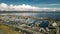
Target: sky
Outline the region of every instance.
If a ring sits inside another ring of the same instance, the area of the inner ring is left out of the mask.
[[[60,0],[0,0],[0,11],[5,11],[3,10],[8,11],[56,11],[56,10],[60,11]]]

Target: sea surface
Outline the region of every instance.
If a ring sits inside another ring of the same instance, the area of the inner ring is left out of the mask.
[[[60,12],[47,12],[49,13],[44,12],[46,13],[42,12],[40,13],[0,13],[0,15],[16,15],[20,16],[20,15],[24,16],[28,16],[39,17],[50,17],[56,19],[60,19]]]
[[[42,17],[50,17],[55,19],[59,19],[60,21],[60,12],[43,12],[39,13],[0,13],[0,15],[16,15],[20,16],[20,15],[24,16],[28,16],[39,17],[37,18]],[[46,23],[45,22],[46,26],[45,26],[43,22],[41,26],[46,27],[49,25]],[[34,22],[36,22],[35,20]]]

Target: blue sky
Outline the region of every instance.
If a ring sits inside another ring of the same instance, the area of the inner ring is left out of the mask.
[[[23,5],[25,4],[25,6],[29,5],[27,6],[31,7],[35,6],[34,7],[47,8],[60,8],[60,0],[0,0],[0,4],[4,5],[1,3],[5,3],[6,6],[6,4],[9,5],[14,4],[11,6],[18,5],[16,6]]]
[[[41,6],[43,4],[60,4],[60,0],[0,0],[0,3],[4,3],[17,5],[22,4],[26,4],[36,6],[38,6],[41,7],[39,6],[44,7],[44,6],[45,5]],[[56,8],[57,7],[59,7],[60,5],[55,5]],[[46,5],[45,6],[46,7],[50,7],[48,6]],[[51,7],[55,7],[54,6],[50,6]]]
[[[0,3],[4,2],[2,3],[11,3],[16,4],[14,3],[19,4],[23,4],[21,3],[30,4],[53,4],[51,3],[56,4],[60,4],[60,0],[0,0]]]

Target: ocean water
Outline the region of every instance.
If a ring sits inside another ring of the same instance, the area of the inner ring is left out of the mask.
[[[0,15],[16,15],[20,16],[20,15],[24,16],[28,16],[39,17],[50,17],[56,19],[60,19],[60,12],[50,12],[46,13],[45,11],[45,13],[43,12],[41,13],[0,13]]]
[[[56,19],[60,19],[60,13],[39,13],[35,16],[42,17],[50,17]]]
[[[21,16],[19,15],[28,16],[39,17],[37,18],[42,17],[50,17],[55,19],[59,19],[60,21],[60,12],[51,12],[45,13],[47,12],[43,12],[39,13],[1,13],[0,15],[16,15]],[[48,26],[47,22],[45,22],[40,25],[43,27],[47,27]],[[44,25],[45,23],[46,25],[47,26]],[[35,20],[34,22],[36,22]]]

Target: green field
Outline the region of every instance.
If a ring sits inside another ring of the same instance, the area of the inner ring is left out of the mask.
[[[14,30],[10,29],[10,27],[9,26],[0,24],[0,34],[20,34],[20,33]]]

